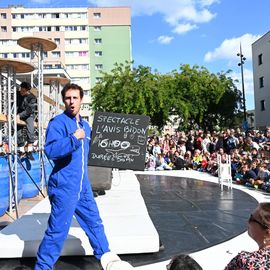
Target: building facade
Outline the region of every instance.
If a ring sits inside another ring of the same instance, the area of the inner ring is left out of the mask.
[[[252,44],[253,73],[254,88],[255,110],[255,124],[256,128],[262,129],[270,125],[270,74],[270,32],[268,32]]]
[[[57,48],[52,51],[44,53],[44,75],[48,70],[51,75],[53,69],[57,73],[57,69],[64,69],[69,76],[72,82],[81,85],[85,92],[82,114],[86,119],[90,120],[91,89],[99,81],[102,76],[102,72],[109,72],[113,67],[115,63],[123,63],[126,61],[131,61],[131,21],[130,8],[126,7],[98,8],[25,8],[22,6],[10,6],[7,8],[0,8],[0,58],[17,59],[17,60],[30,61],[30,52],[17,44],[18,39],[24,37],[38,37],[50,39],[57,44]]]

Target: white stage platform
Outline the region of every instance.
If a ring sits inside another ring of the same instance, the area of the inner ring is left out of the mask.
[[[140,190],[140,185],[133,171],[114,171],[111,190],[106,191],[106,195],[97,197],[96,199],[104,225],[109,244],[112,251],[118,254],[127,254],[157,252],[159,251],[159,236],[149,216],[142,196]],[[30,210],[22,217],[6,227],[0,233],[0,258],[8,258],[35,257],[40,242],[46,229],[48,219],[50,211],[50,206],[48,198],[46,198]],[[63,256],[74,255],[92,255],[93,251],[88,241],[87,237],[74,217],[62,254]]]

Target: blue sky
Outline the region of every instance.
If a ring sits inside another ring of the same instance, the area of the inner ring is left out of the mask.
[[[270,30],[269,18],[270,0],[146,0],[49,0],[0,0],[0,6],[5,7],[9,4],[21,4],[27,7],[75,7],[98,6],[102,7],[115,6],[130,6],[132,10],[132,52],[135,65],[145,65],[164,73],[179,69],[180,64],[186,64],[203,66],[212,72],[232,70],[231,76],[241,82],[240,69],[238,65],[239,60],[238,56],[240,41],[242,45],[242,52],[247,59],[244,65],[244,72],[247,109],[254,109],[253,90],[252,59],[251,44],[264,34]]]

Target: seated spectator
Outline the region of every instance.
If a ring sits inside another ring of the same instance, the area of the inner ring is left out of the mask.
[[[242,165],[242,175],[243,175],[242,179],[240,179],[242,184],[253,187],[255,180],[257,177],[257,176],[253,170],[251,169],[251,165],[247,163],[246,163]]]
[[[201,166],[200,171],[204,172],[207,171],[208,165],[208,163],[210,159],[210,153],[206,151],[206,152],[203,153],[202,156]]]
[[[242,163],[241,164],[241,159],[239,154],[237,154],[237,151],[234,151],[238,149],[235,149],[231,151],[231,169],[233,180],[236,180],[236,174],[240,171]]]
[[[179,170],[183,170],[185,167],[185,163],[184,154],[183,156],[182,152],[180,152],[176,151],[175,154],[174,165],[174,169]]]
[[[156,158],[152,155],[148,153],[146,153],[145,169],[146,170],[151,171],[155,171],[156,167]]]
[[[185,164],[185,168],[188,169],[192,169],[193,167],[192,155],[191,151],[186,151],[185,155],[184,156]]]
[[[201,167],[202,159],[201,151],[199,149],[195,149],[193,159],[192,158],[193,165],[193,169],[197,170],[198,169]]]
[[[160,171],[161,170],[172,170],[172,166],[171,168],[166,162],[164,158],[164,154],[162,153],[161,153],[157,155],[156,160],[156,170]]]
[[[164,159],[167,165],[168,164],[172,169],[174,166],[173,162],[174,156],[174,154],[172,157],[171,152],[173,150],[168,151],[170,152],[164,153]]]
[[[176,256],[175,256],[166,267],[167,269],[168,270],[202,270],[202,268],[193,258],[188,255],[181,254]]]
[[[253,141],[251,137],[246,137],[244,141],[245,142],[244,145],[244,150],[246,151],[250,151],[254,148],[258,150],[259,150],[260,146],[254,141]]]
[[[158,142],[155,142],[155,145],[153,147],[152,152],[155,157],[159,154],[161,153],[161,148]]]
[[[270,203],[260,203],[250,216],[248,224],[248,233],[251,238],[258,244],[259,249],[255,251],[251,252],[242,251],[238,255],[233,258],[225,268],[225,270],[236,270],[240,269],[251,270],[270,270]]]
[[[262,163],[258,165],[258,172],[257,177],[254,183],[254,186],[261,187],[261,186],[264,182],[268,182],[270,173],[268,170],[267,165],[268,164]]]

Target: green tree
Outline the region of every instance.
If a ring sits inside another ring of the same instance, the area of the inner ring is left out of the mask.
[[[179,72],[175,70],[167,74],[161,74],[156,71],[152,72],[150,67],[140,66],[133,69],[130,62],[125,65],[121,64],[116,64],[114,69],[109,73],[104,73],[101,82],[96,85],[92,90],[92,107],[94,111],[105,111],[121,113],[142,114],[150,116],[152,125],[160,129],[169,121],[179,120],[180,124],[179,129],[198,127],[205,129],[211,130],[216,126],[224,127],[234,125],[239,117],[239,103],[241,99],[240,91],[236,88],[232,79],[228,76],[230,72],[214,74],[208,71],[205,67],[181,65]]]
[[[157,73],[152,73],[151,68],[140,65],[136,68],[132,68],[128,62],[125,66],[122,64],[116,64],[114,69],[109,73],[104,73],[101,82],[96,85],[92,90],[92,107],[94,111],[106,111],[120,113],[144,114],[149,116],[151,120],[151,124],[158,127],[160,129],[164,126],[169,118],[169,113],[167,96],[163,94],[165,87],[163,87],[164,81],[161,80],[162,76]]]

